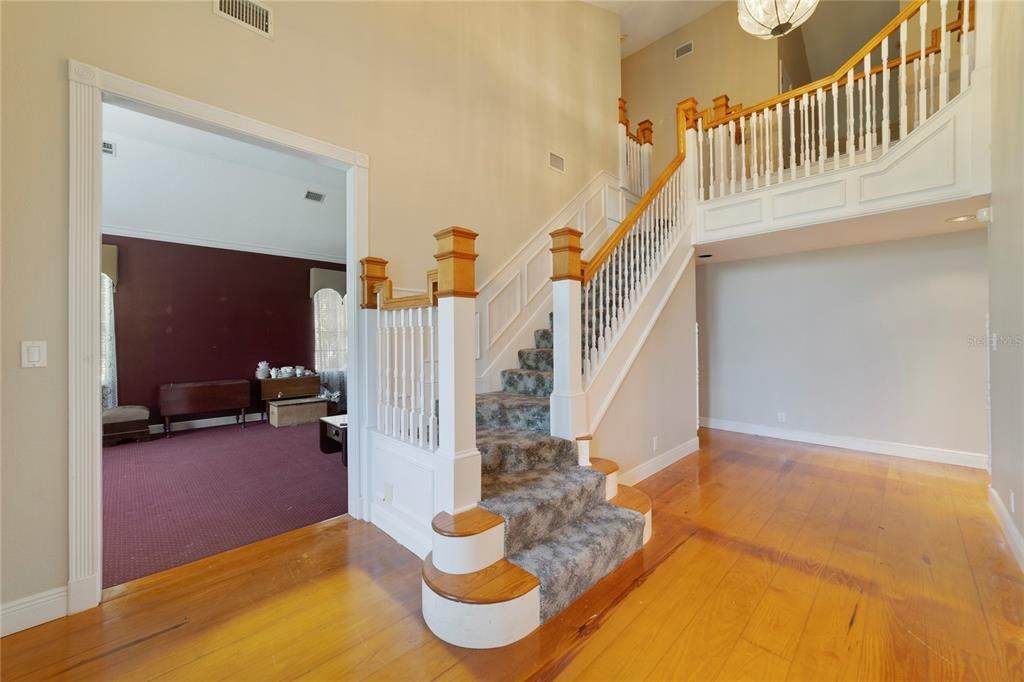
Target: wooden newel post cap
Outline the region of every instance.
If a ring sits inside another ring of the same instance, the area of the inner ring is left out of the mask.
[[[684,124],[686,129],[695,129],[698,116],[697,100],[691,97],[681,101],[677,105],[677,111]]]
[[[649,120],[645,120],[638,123],[637,135],[640,140],[641,144],[653,144],[653,123]]]
[[[437,264],[437,298],[454,297],[475,298],[477,294],[475,280],[475,261],[477,257],[475,244],[478,234],[471,230],[453,225],[434,234],[437,245],[435,256]]]
[[[372,257],[367,257],[360,260],[362,271],[361,276],[362,286],[360,306],[365,309],[377,309],[377,304],[376,286],[387,280],[387,269],[388,261],[380,258]]]
[[[728,114],[729,106],[729,95],[722,94],[712,99],[713,118],[716,120],[723,118]]]
[[[581,259],[582,247],[582,232],[570,227],[564,227],[550,233],[552,240],[552,281],[569,280],[582,281],[582,263]]]
[[[618,99],[618,117],[619,123],[625,125],[628,129],[627,105],[626,100],[620,96]]]

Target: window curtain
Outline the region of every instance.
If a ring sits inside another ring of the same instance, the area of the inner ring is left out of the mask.
[[[315,351],[314,355],[315,369],[319,372],[330,370],[346,370],[347,362],[346,298],[333,289],[325,288],[316,292],[313,297],[314,311],[314,331]]]
[[[101,277],[101,394],[103,408],[116,407],[118,403],[117,384],[116,351],[114,315],[114,284],[112,279],[104,273]]]

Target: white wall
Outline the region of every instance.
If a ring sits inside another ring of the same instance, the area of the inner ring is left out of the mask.
[[[116,143],[116,154],[103,156],[103,221],[104,233],[337,262],[345,262],[345,172],[316,162],[107,104],[103,108],[104,140]],[[323,203],[304,199],[307,189],[325,194]]]
[[[701,418],[773,429],[781,429],[956,451],[962,462],[984,467],[987,447],[985,319],[987,305],[986,232],[976,231],[699,267],[697,283],[700,335]],[[779,412],[785,412],[785,424],[778,421]]]
[[[2,599],[4,603],[66,585],[68,571],[67,448],[68,87],[67,60],[71,58],[165,90],[369,155],[369,253],[391,260],[398,286],[421,288],[425,271],[434,266],[434,231],[454,224],[479,231],[477,273],[481,282],[599,171],[617,172],[617,102],[620,68],[617,16],[584,3],[275,2],[275,37],[271,41],[213,15],[210,2],[2,2],[2,226],[2,510]],[[48,340],[49,367],[29,370],[19,367],[19,340]],[[562,154],[568,162],[564,175],[547,169],[549,150]]]
[[[1020,39],[1020,28],[1024,23],[1024,2],[996,2],[994,8],[993,55],[992,160],[992,221],[989,229],[990,315],[991,330],[1000,340],[991,356],[992,388],[992,486],[1008,510],[1014,495],[1016,510],[1012,515],[1018,531],[1024,532],[1024,378],[1024,133],[1020,127],[1024,117],[1024,46]]]

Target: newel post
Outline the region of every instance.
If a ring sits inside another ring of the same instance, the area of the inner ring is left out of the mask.
[[[627,159],[627,152],[629,124],[627,115],[626,102],[621,96],[618,100],[618,121],[619,133],[618,137],[619,155],[619,175],[620,183],[626,183],[628,170]]]
[[[696,99],[691,97],[681,101],[677,105],[677,118],[679,122],[680,151],[684,156],[684,192],[685,200],[680,208],[684,215],[679,216],[683,221],[690,224],[694,214],[698,197],[698,174],[703,171],[699,166],[698,144],[700,144],[697,133],[697,119],[699,115]],[[688,156],[687,150],[693,150]]]
[[[582,338],[581,291],[582,287],[581,232],[572,228],[564,227],[551,233],[552,241],[552,261],[554,365],[553,391],[550,399],[551,432],[553,436],[571,440],[586,433],[586,405],[582,382]]]
[[[438,456],[435,469],[434,502],[435,512],[443,511],[454,514],[474,507],[481,497],[481,458],[476,442],[475,333],[474,327],[476,290],[475,271],[477,233],[461,227],[451,227],[434,234],[436,240],[438,327]]]
[[[379,387],[377,382],[380,359],[377,354],[378,324],[378,304],[377,287],[387,282],[387,260],[374,257],[367,257],[360,260],[361,270],[360,278],[361,282],[359,306],[359,313],[362,317],[362,348],[367,349],[361,358],[365,375],[368,379],[364,393],[365,401],[363,405],[364,425],[370,429],[380,425]]]
[[[677,125],[677,150],[679,154],[685,155],[687,147],[687,140],[688,132],[693,130],[695,136],[696,121],[698,114],[696,98],[690,97],[677,103],[676,113]]]
[[[641,181],[643,193],[650,187],[652,180],[651,168],[652,164],[653,138],[653,123],[649,120],[644,120],[639,123],[637,129],[637,136],[641,144],[640,150],[641,156]]]

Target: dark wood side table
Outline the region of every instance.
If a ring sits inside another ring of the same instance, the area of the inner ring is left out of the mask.
[[[347,466],[347,441],[348,421],[347,414],[320,418],[320,448],[322,453],[341,453],[343,465]]]
[[[260,387],[260,399],[262,403],[262,419],[266,419],[268,401],[273,400],[319,396],[320,389],[320,375],[309,375],[311,376],[263,379],[259,379]]]
[[[159,409],[163,418],[166,437],[170,437],[170,417],[174,416],[230,410],[240,410],[241,426],[245,428],[245,412],[250,403],[250,381],[243,379],[164,384],[160,386],[159,397]]]

